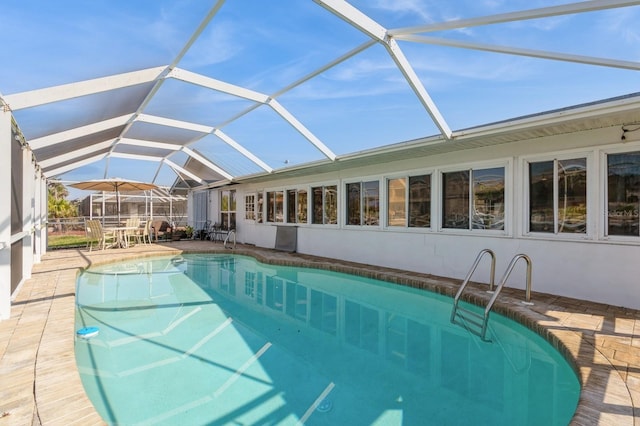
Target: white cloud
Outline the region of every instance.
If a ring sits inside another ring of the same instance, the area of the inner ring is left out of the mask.
[[[416,0],[376,0],[374,7],[390,12],[402,14],[414,14],[419,16],[421,21],[428,22],[432,22],[433,18],[428,9],[428,2],[426,5],[424,1]]]
[[[236,26],[228,22],[215,21],[211,23],[192,47],[185,57],[183,67],[187,68],[211,65],[221,63],[226,61],[238,54],[243,50],[242,46],[239,42],[238,38],[234,36]]]

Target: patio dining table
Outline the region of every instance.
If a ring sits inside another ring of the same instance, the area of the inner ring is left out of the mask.
[[[124,226],[119,226],[117,227],[111,227],[105,228],[105,232],[114,232],[116,236],[116,242],[113,247],[125,248],[129,248],[129,243],[127,237],[127,231],[137,231],[140,227]]]

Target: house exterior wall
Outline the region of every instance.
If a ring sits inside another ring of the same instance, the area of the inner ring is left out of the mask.
[[[284,223],[266,223],[267,215],[263,209],[264,223],[245,219],[245,195],[263,192],[276,191],[285,191],[285,217],[286,213],[286,189],[303,189],[310,193],[310,189],[319,185],[338,185],[338,224],[324,225],[304,223],[290,224],[298,227],[297,252],[463,279],[480,251],[486,248],[493,250],[497,257],[496,278],[498,283],[513,256],[523,253],[532,259],[532,290],[632,308],[640,309],[640,292],[637,287],[640,274],[640,237],[610,237],[606,235],[607,183],[606,154],[640,151],[640,140],[636,134],[628,134],[623,142],[620,127],[608,128],[453,152],[425,157],[348,169],[338,172],[285,179],[275,176],[269,182],[257,184],[244,183],[232,186],[237,192],[237,238],[239,242],[274,248],[276,225],[288,225]],[[586,158],[587,169],[586,232],[577,234],[529,232],[529,162],[554,160],[574,157]],[[470,229],[446,229],[442,227],[442,174],[448,171],[473,169],[504,166],[504,230]],[[386,179],[414,174],[431,174],[431,228],[392,227],[386,225],[387,209]],[[380,180],[380,224],[376,226],[347,225],[345,209],[347,201],[345,186],[348,182]],[[509,277],[507,286],[525,289],[525,262],[519,262]],[[473,277],[473,281],[488,282],[489,261],[483,259]],[[211,218],[217,217],[219,190],[212,190]],[[311,212],[310,196],[307,209]]]

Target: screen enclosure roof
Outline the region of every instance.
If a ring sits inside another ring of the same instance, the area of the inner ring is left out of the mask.
[[[163,185],[194,188],[315,169],[331,170],[343,165],[396,159],[422,153],[427,154],[589,128],[634,124],[639,118],[640,48],[640,1],[596,0],[570,3],[547,0],[505,2],[390,0],[282,0],[271,2],[239,0],[110,2],[73,0],[68,2],[13,2],[5,6],[0,20],[5,36],[0,57],[0,100],[12,113],[45,176],[67,182],[116,176]]]

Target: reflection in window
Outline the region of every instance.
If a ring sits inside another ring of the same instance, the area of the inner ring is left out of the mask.
[[[221,193],[221,225],[223,229],[228,230],[236,228],[236,190],[222,190]]]
[[[443,181],[442,185],[443,191],[443,213],[442,224],[443,228],[465,229],[469,229],[469,171],[460,171],[456,172],[443,173]]]
[[[379,181],[370,181],[368,182],[360,182],[347,184],[347,224],[354,225],[379,225]]]
[[[307,190],[287,190],[287,223],[307,223]]]
[[[431,205],[431,175],[419,175],[403,178],[389,179],[387,187],[388,199],[388,210],[387,225],[389,226],[430,227]]]
[[[290,223],[295,223],[296,221],[296,216],[295,212],[296,206],[296,191],[294,190],[287,190],[287,222]]]
[[[337,186],[334,185],[330,186],[312,187],[312,200],[313,204],[312,211],[312,223],[317,224],[337,224]]]
[[[389,179],[387,183],[388,205],[388,213],[387,226],[400,226],[404,227],[407,226],[407,206],[406,199],[407,197],[406,178],[399,178],[395,179]]]
[[[257,195],[256,217],[257,224],[258,223],[263,223],[263,212],[264,196],[263,192],[259,192]]]
[[[430,227],[431,205],[431,175],[421,175],[419,176],[413,176],[409,177],[409,227]]]
[[[267,193],[267,222],[284,222],[284,191],[272,191]]]
[[[587,177],[586,158],[534,162],[529,164],[529,205],[529,232],[566,233],[586,233],[586,202],[587,192],[586,181]]]
[[[607,167],[608,179],[607,183],[608,195],[608,202],[607,225],[608,235],[639,236],[640,232],[639,222],[640,218],[639,210],[640,194],[640,151],[620,154],[610,154],[607,158]]]
[[[297,214],[296,221],[298,223],[307,223],[308,219],[307,220],[308,215],[307,213],[308,207],[307,196],[307,192],[308,191],[304,190],[297,191],[296,210],[296,216]]]
[[[486,169],[472,170],[473,180],[473,204],[472,229],[504,229],[504,167]]]
[[[460,229],[487,229],[504,230],[504,184],[505,180],[503,167],[480,169],[443,173],[443,228]]]

